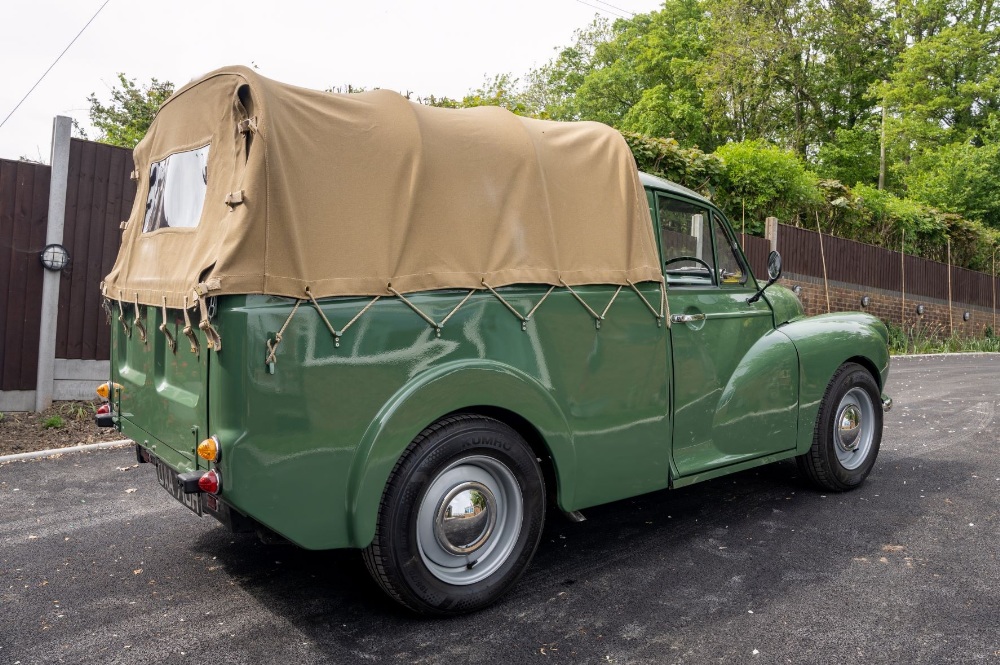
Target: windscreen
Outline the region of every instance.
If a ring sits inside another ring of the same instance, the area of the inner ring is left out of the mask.
[[[209,144],[199,148],[172,154],[150,165],[150,184],[143,227],[144,234],[164,228],[195,228],[199,223],[206,195]]]

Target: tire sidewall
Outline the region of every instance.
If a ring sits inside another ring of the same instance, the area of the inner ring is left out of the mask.
[[[883,415],[878,387],[868,371],[860,366],[852,363],[844,366],[844,371],[837,376],[832,383],[824,401],[820,435],[822,455],[826,458],[827,466],[837,483],[845,489],[856,487],[864,481],[874,466],[880,447],[883,425]],[[872,402],[873,423],[872,442],[864,462],[856,468],[848,469],[843,466],[838,456],[833,433],[839,405],[846,394],[854,388],[860,388],[867,393]]]
[[[490,605],[516,582],[532,557],[540,539],[544,518],[544,482],[533,453],[514,430],[497,421],[476,419],[448,425],[423,441],[413,451],[401,474],[397,496],[386,496],[390,507],[388,525],[388,554],[402,579],[398,591],[407,596],[406,603],[427,613],[446,614],[472,611]],[[486,456],[497,460],[509,469],[518,483],[522,498],[521,528],[511,553],[499,568],[487,578],[468,585],[451,585],[434,576],[423,561],[417,539],[417,515],[422,501],[439,473],[458,460],[473,456]]]

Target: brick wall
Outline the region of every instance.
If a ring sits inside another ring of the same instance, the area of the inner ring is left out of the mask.
[[[977,306],[956,302],[952,302],[950,322],[948,301],[907,294],[905,301],[905,311],[903,311],[903,300],[900,293],[834,281],[829,281],[830,311],[864,311],[880,318],[884,321],[908,328],[915,326],[947,336],[953,328],[955,335],[982,337],[987,327],[997,330],[997,312],[992,308]],[[827,312],[827,302],[822,278],[793,274],[784,274],[779,283],[789,288],[800,287],[799,297],[808,316]],[[869,296],[870,302],[867,308],[861,304],[863,296]],[[923,315],[917,313],[917,305],[924,305]],[[969,312],[969,320],[965,322],[963,314]]]

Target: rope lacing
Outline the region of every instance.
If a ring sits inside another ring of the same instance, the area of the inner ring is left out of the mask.
[[[666,300],[665,296],[665,292],[661,283],[660,286],[661,296],[660,309],[659,313],[651,304],[632,281],[626,280],[628,284],[639,297],[657,320],[658,327],[661,326],[666,314],[665,309]]]
[[[619,286],[613,295],[601,314],[599,314],[571,287],[560,278],[562,284],[591,315],[595,321],[596,328],[600,329],[603,320],[623,287]]]
[[[279,331],[275,335],[273,343],[269,338],[266,342],[266,346],[268,350],[268,354],[265,361],[271,373],[273,373],[276,360],[276,354],[277,348],[282,340],[284,333],[302,302],[300,299],[296,299],[295,305]]]
[[[483,279],[482,283],[499,301],[521,321],[521,326],[522,330],[527,330],[527,321],[530,321],[533,315],[556,287],[553,284],[534,307],[529,311],[527,315],[523,315],[518,311],[490,285]]]
[[[302,303],[308,299],[333,338],[335,347],[339,349],[341,339],[348,329],[355,323],[384,296],[375,296],[339,331],[328,318],[309,287],[305,287],[306,298],[297,298],[291,311],[274,338],[266,340],[267,354],[265,360],[269,372],[274,373],[277,349],[281,342],[288,327]],[[436,321],[413,302],[389,283],[386,288],[389,293],[395,296],[432,327],[439,338],[442,328],[472,296],[479,289],[471,289],[464,297],[440,322]],[[552,285],[526,315],[520,312],[491,285],[482,279],[482,286],[501,302],[512,314],[520,320],[522,330],[527,330],[527,324],[545,301],[557,287]],[[560,279],[562,284],[588,312],[593,318],[598,330],[624,286],[619,285],[600,315],[571,287]],[[639,297],[656,320],[658,328],[667,318],[667,302],[665,289],[660,284],[661,298],[659,313],[633,282],[626,280],[628,284]],[[190,321],[185,329],[185,335],[190,327]],[[187,313],[185,308],[185,317],[187,321]]]
[[[441,329],[444,325],[473,294],[476,290],[472,289],[449,313],[440,323],[437,323],[402,294],[392,287],[391,283],[387,285],[387,290],[399,298],[416,313],[432,326],[435,330],[437,337],[440,337]]]
[[[339,331],[336,330],[322,310],[319,304],[311,292],[310,288],[306,286],[305,291],[312,304],[334,338],[335,347],[339,348],[340,344],[340,339],[347,330],[366,312],[382,297],[376,296],[361,310]]]

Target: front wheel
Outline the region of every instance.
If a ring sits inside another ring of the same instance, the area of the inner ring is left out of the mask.
[[[513,585],[526,568],[538,544],[544,519],[545,497],[544,481],[533,452],[515,430],[494,419],[462,414],[444,419],[426,429],[413,441],[392,472],[380,506],[374,541],[363,553],[366,564],[373,577],[389,595],[412,610],[426,614],[455,614],[480,609],[494,602]]]
[[[835,491],[846,491],[859,486],[871,471],[879,450],[883,426],[883,416],[878,386],[870,373],[863,367],[854,363],[844,363],[833,376],[821,403],[810,450],[797,458],[799,469],[812,483],[823,489]]]

